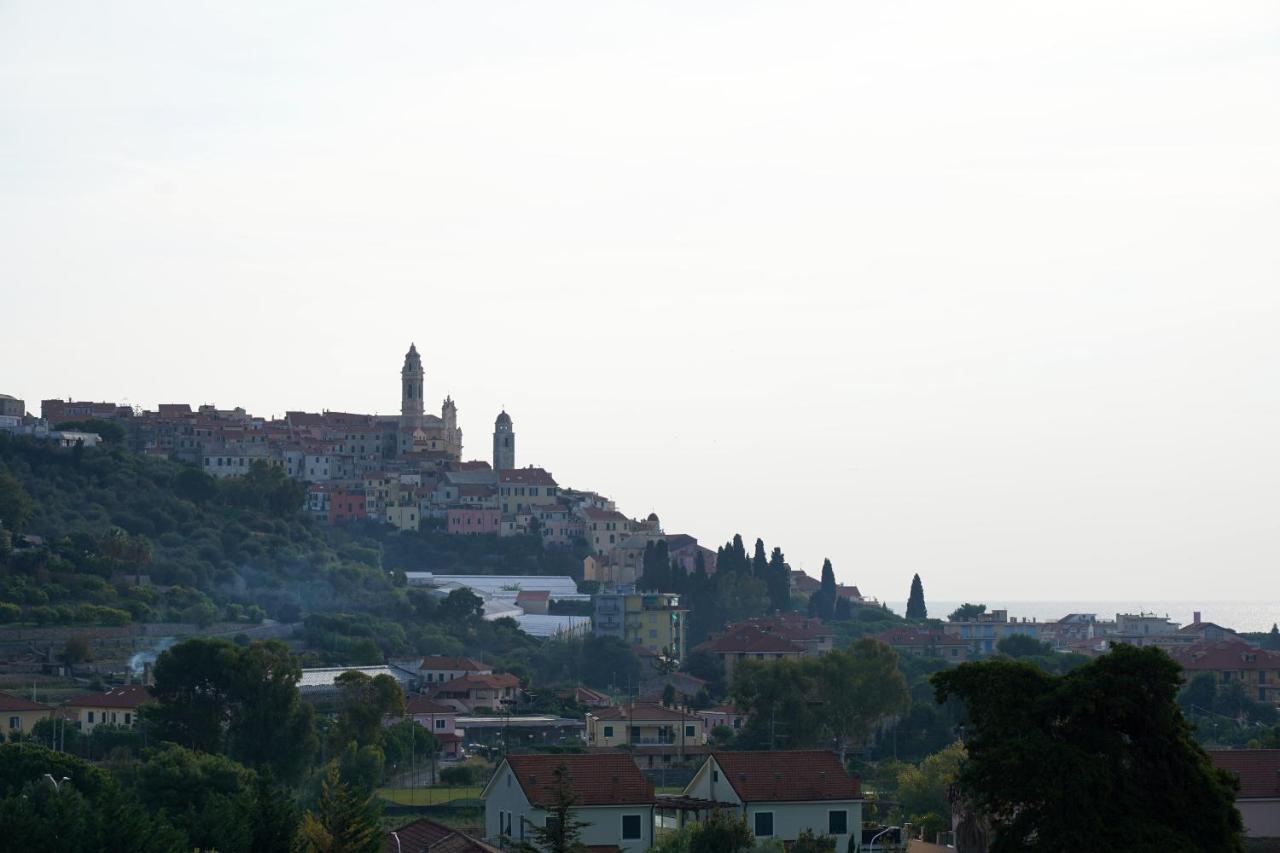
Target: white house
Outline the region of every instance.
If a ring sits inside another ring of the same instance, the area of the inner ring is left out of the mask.
[[[1239,781],[1239,789],[1236,795],[1236,806],[1242,817],[1246,836],[1250,838],[1267,838],[1280,837],[1280,750],[1275,749],[1210,750],[1209,755],[1216,768],[1232,773]]]
[[[860,834],[862,821],[862,801],[859,778],[849,775],[834,752],[819,750],[714,752],[699,770],[684,791],[684,797],[734,804],[757,838],[793,841],[807,828],[817,835],[835,836],[837,851],[846,851],[850,834]]]
[[[626,752],[610,753],[547,755],[509,755],[498,768],[482,793],[485,806],[485,840],[496,844],[503,838],[532,840],[529,826],[546,826],[556,799],[556,771],[562,764],[567,772],[567,785],[577,801],[572,810],[574,818],[587,824],[582,830],[581,841],[588,846],[616,847],[623,853],[645,851],[652,847],[655,799],[652,787]]]

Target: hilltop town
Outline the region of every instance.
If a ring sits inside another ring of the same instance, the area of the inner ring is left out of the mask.
[[[426,414],[423,358],[411,344],[400,372],[400,415],[290,412],[272,420],[208,405],[160,404],[154,412],[108,403],[43,400],[38,418],[13,397],[0,397],[0,714],[10,743],[83,786],[110,754],[139,809],[164,810],[168,791],[144,781],[183,766],[197,799],[214,795],[202,779],[222,766],[320,815],[339,804],[305,794],[319,787],[363,804],[370,850],[568,849],[547,828],[578,824],[577,841],[593,849],[683,851],[705,832],[737,836],[735,850],[944,850],[981,829],[966,804],[949,798],[966,760],[962,707],[940,699],[951,690],[976,707],[988,694],[968,693],[966,663],[1032,668],[1049,690],[1103,674],[1118,661],[1169,694],[1168,710],[1195,725],[1194,774],[1220,767],[1243,782],[1234,796],[1210,774],[1202,786],[1242,814],[1251,835],[1280,833],[1269,775],[1280,771],[1280,630],[1252,635],[1196,617],[1187,626],[1151,613],[1075,613],[1040,622],[976,604],[930,615],[918,575],[903,617],[836,577],[829,560],[817,579],[792,568],[781,549],[736,536],[712,550],[689,533],[666,533],[656,513],[633,519],[600,491],[561,486],[547,467],[517,464],[515,422],[505,410],[496,416],[489,459],[466,459],[455,401]],[[273,831],[291,838],[307,832],[297,813],[266,815],[250,798],[223,806],[262,834],[248,838],[190,816],[157,818],[138,832],[216,849],[263,849]],[[210,690],[213,711],[192,700]]]

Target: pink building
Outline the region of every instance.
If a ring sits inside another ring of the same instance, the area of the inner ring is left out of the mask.
[[[454,507],[447,510],[447,530],[448,534],[463,535],[486,534],[495,535],[499,533],[502,517],[501,511],[496,508],[474,507]]]
[[[441,745],[441,756],[446,759],[456,759],[461,757],[461,744],[464,732],[457,728],[457,713],[455,709],[423,695],[416,695],[408,698],[406,702],[406,715],[415,722],[431,731]],[[388,724],[396,722],[396,718],[388,718]]]

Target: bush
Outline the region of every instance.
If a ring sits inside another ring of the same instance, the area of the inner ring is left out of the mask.
[[[446,785],[460,787],[471,786],[475,781],[475,773],[473,767],[465,765],[458,765],[444,768],[439,773],[440,781]]]

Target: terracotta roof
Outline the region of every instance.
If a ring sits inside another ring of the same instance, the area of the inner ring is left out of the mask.
[[[780,653],[801,654],[805,649],[791,640],[757,630],[748,630],[713,639],[703,644],[700,648],[717,653]]]
[[[938,646],[951,645],[966,646],[967,641],[959,637],[945,634],[939,631],[921,631],[910,628],[893,628],[879,634],[874,638],[881,642],[893,646],[924,647],[932,645]]]
[[[82,707],[136,709],[140,705],[152,700],[150,689],[143,685],[123,685],[110,688],[104,691],[83,693],[72,697],[65,702],[67,706]]]
[[[580,511],[588,520],[601,521],[629,521],[629,519],[623,514],[614,510],[604,510],[592,507],[583,507]]]
[[[1280,749],[1242,749],[1209,751],[1209,755],[1215,767],[1230,772],[1238,778],[1241,784],[1236,799],[1269,798],[1280,798]]]
[[[497,689],[510,687],[514,688],[519,686],[519,679],[515,676],[508,673],[482,674],[473,673],[445,682],[437,684],[433,694],[462,691],[480,688]]]
[[[11,694],[0,692],[0,711],[13,711],[17,712],[28,711],[45,711],[52,710],[51,706],[30,700]]]
[[[422,659],[419,668],[423,670],[454,670],[476,672],[492,672],[492,667],[469,657],[455,656],[427,656]]]
[[[655,801],[652,786],[641,773],[630,754],[623,752],[549,755],[509,755],[506,760],[526,796],[534,806],[547,806],[554,803],[554,772],[562,763],[568,772],[570,789],[576,797],[578,806],[651,804]]]
[[[553,486],[557,485],[550,473],[541,468],[524,468],[503,470],[498,473],[499,482],[529,485],[540,485]]]
[[[466,471],[471,470],[491,470],[491,466],[489,462],[482,460],[470,460],[458,463],[458,470]]]
[[[775,751],[756,751],[714,752],[713,757],[740,799],[748,803],[794,801],[848,800],[861,798],[859,778],[848,775],[835,752],[827,750],[805,750]]]
[[[673,552],[680,549],[695,546],[697,545],[697,540],[693,536],[686,534],[673,534],[665,536],[669,552]]]
[[[1259,648],[1238,640],[1225,640],[1217,643],[1201,644],[1168,650],[1170,655],[1182,665],[1184,669],[1194,671],[1233,671],[1280,670],[1280,653]]]
[[[476,853],[488,853],[499,849],[449,827],[426,818],[420,818],[394,830],[395,838],[391,831],[387,832],[384,847],[386,853]]]
[[[516,601],[549,600],[550,596],[550,591],[546,590],[520,590],[517,594]]]
[[[696,715],[654,704],[629,706],[616,706],[598,709],[589,714],[602,721],[697,721],[701,719]]]
[[[456,713],[455,709],[434,700],[427,696],[421,695],[413,695],[406,700],[406,713],[410,715],[431,714],[452,714]]]

